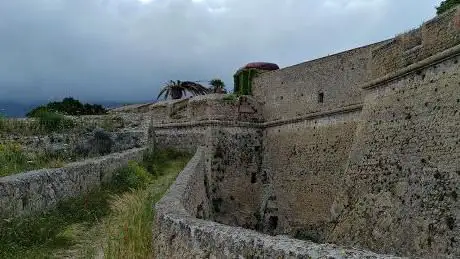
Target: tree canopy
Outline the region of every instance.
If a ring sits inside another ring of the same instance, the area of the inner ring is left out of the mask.
[[[45,105],[39,106],[35,108],[28,113],[27,112],[27,117],[36,117],[39,113],[46,112],[56,112],[61,113],[67,115],[97,115],[106,114],[107,110],[101,105],[95,104],[90,104],[86,103],[84,104],[77,100],[71,97],[67,97],[60,102],[51,102]]]
[[[211,91],[214,93],[225,93],[227,92],[225,88],[225,83],[220,79],[216,78],[211,80],[210,79],[209,83],[211,86]]]
[[[190,81],[185,81],[175,80],[177,81],[170,80],[170,82],[165,85],[160,92],[157,98],[158,99],[163,95],[166,100],[169,96],[173,99],[180,99],[187,94],[187,92],[192,94],[193,95],[201,95],[208,94],[210,90],[198,83]]]
[[[443,13],[460,4],[460,0],[446,0],[441,2],[440,6],[436,7],[438,15]]]

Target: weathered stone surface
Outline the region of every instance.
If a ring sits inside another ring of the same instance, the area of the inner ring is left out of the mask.
[[[214,102],[202,97],[188,100],[189,106],[184,120],[164,120],[154,124],[152,131],[158,146],[182,146],[192,151],[204,144],[204,169],[200,161],[184,171],[184,175],[159,205],[156,230],[158,258],[292,258],[365,257],[382,256],[352,249],[344,255],[337,246],[313,244],[312,241],[357,247],[394,255],[429,258],[460,258],[460,202],[458,196],[460,185],[460,45],[459,8],[427,22],[420,28],[399,36],[395,39],[356,49],[260,75],[253,82],[254,102],[260,104],[257,112],[263,116],[261,120],[243,123],[234,118],[247,108],[230,109],[226,106],[218,106],[215,111],[218,116],[212,116]],[[243,227],[278,236],[270,236],[238,227]],[[279,234],[310,240],[301,242]]]
[[[344,204],[344,210],[338,218],[331,241],[339,243],[351,243],[383,252],[432,257],[460,257],[460,202],[458,198],[460,191],[460,72],[459,57],[454,57],[393,81],[383,82],[379,87],[369,90],[362,115],[363,122],[359,128],[346,172],[346,188],[344,196],[337,199],[337,204]]]
[[[156,205],[156,223],[154,229],[154,258],[397,258],[392,256],[380,255],[362,250],[337,246],[329,244],[317,244],[310,242],[297,240],[284,236],[271,236],[238,227],[232,227],[217,223],[195,218],[211,213],[211,202],[208,198],[205,179],[206,169],[205,163],[206,159],[206,151],[204,147],[198,148],[195,155],[178,177],[167,193]]]
[[[131,150],[102,157],[69,164],[62,168],[52,169],[42,169],[0,178],[0,217],[3,218],[21,216],[52,208],[60,201],[65,199],[83,194],[98,186],[103,182],[109,180],[114,170],[124,166],[131,160],[141,160],[144,148]]]
[[[335,198],[343,186],[344,175],[360,112],[353,113],[341,114],[302,122],[267,128],[265,134],[263,145],[264,149],[264,158],[261,173],[265,179],[265,196],[261,210],[264,223],[264,232],[282,234],[287,234],[300,238],[320,242],[324,242],[333,228],[334,215],[330,212]]]
[[[90,155],[94,156],[107,154],[111,152],[119,152],[130,149],[145,146],[147,142],[147,136],[145,130],[132,130],[113,132],[107,132],[101,129],[97,129],[91,132],[74,134],[74,133],[65,134],[61,133],[57,133],[41,136],[14,137],[10,136],[0,141],[0,143],[14,142],[19,144],[24,148],[25,152],[41,153],[44,152],[51,155],[57,154],[62,155],[68,154],[70,156],[76,155],[76,154],[85,156]],[[101,137],[95,136],[99,134],[105,135],[106,141],[100,141]],[[103,143],[110,144],[110,145],[103,148]]]

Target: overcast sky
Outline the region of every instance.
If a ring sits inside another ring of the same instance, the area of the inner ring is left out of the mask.
[[[271,61],[284,67],[340,51],[382,40],[417,26],[434,16],[438,0],[150,0],[0,0],[0,100],[45,100],[70,96],[86,100],[111,100],[130,101],[155,99],[160,87],[169,79],[194,80],[208,80],[216,77],[224,79],[229,90],[233,88],[232,75],[241,66],[251,61]]]

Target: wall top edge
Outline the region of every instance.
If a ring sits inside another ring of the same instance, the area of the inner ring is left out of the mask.
[[[460,55],[460,44],[457,45],[444,51],[429,57],[423,60],[408,66],[395,72],[376,79],[365,84],[361,86],[361,88],[367,90],[379,87],[387,83],[416,72],[425,68],[435,65],[444,61]]]
[[[69,163],[59,168],[46,168],[33,170],[15,174],[2,177],[0,177],[0,184],[5,183],[9,183],[17,181],[21,181],[29,179],[32,177],[40,177],[46,174],[57,172],[64,170],[71,169],[69,168],[79,167],[95,163],[100,163],[108,159],[115,158],[138,153],[139,152],[143,152],[147,147],[143,147],[141,148],[137,148],[131,149],[121,152],[112,153],[107,155],[93,158],[90,158],[80,161]]]
[[[394,40],[394,38],[391,38],[361,46],[337,52],[334,53],[326,56],[323,56],[315,58],[292,65],[287,66],[281,68],[277,70],[267,71],[260,75],[260,77],[276,73],[282,73],[286,71],[287,70],[291,69],[308,64],[313,64],[333,58],[348,55],[358,51],[360,51],[364,49],[369,49],[369,51],[371,51],[379,47],[383,44],[387,44]]]
[[[261,123],[255,123],[234,121],[214,120],[197,121],[177,123],[159,124],[155,124],[151,127],[155,129],[172,128],[194,127],[199,126],[223,126],[234,127],[257,128],[268,128],[282,125],[287,124],[297,123],[303,121],[311,120],[324,117],[331,116],[339,114],[348,113],[354,112],[362,110],[363,104],[359,103],[344,107],[342,107],[326,111],[312,113],[302,116],[286,119],[280,120]]]

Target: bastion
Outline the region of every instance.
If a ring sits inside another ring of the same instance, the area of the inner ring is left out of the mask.
[[[156,206],[156,220],[153,243],[157,258],[393,258],[400,257],[433,258],[460,258],[460,68],[460,7],[424,23],[421,27],[391,39],[289,67],[256,73],[242,96],[217,94],[144,105],[135,109],[151,113],[151,125],[147,134],[156,147],[173,147],[194,152],[193,158],[161,201]]]

